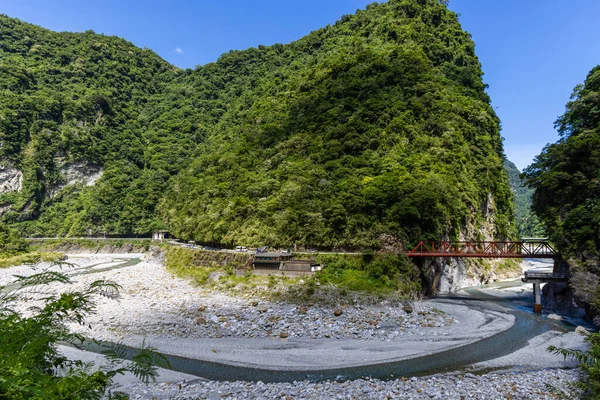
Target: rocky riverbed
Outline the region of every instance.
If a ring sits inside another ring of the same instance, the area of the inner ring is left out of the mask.
[[[209,399],[213,400],[228,399],[287,399],[418,399],[455,400],[476,399],[486,400],[493,399],[557,399],[562,394],[577,397],[580,392],[568,388],[569,384],[576,382],[579,377],[579,372],[575,370],[564,370],[557,369],[531,372],[494,373],[478,376],[468,373],[406,378],[387,381],[364,379],[341,382],[334,381],[317,383],[303,382],[268,384],[260,382],[255,383],[241,382],[182,382],[155,384],[149,386],[138,384],[127,389],[133,394],[132,399]]]
[[[312,303],[300,304],[268,301],[250,296],[236,297],[191,285],[188,281],[171,276],[157,260],[149,259],[137,263],[131,259],[143,255],[95,255],[75,255],[68,260],[79,266],[65,271],[73,275],[74,284],[68,290],[79,290],[97,279],[111,279],[122,285],[121,298],[117,300],[99,299],[97,313],[90,318],[88,326],[72,325],[73,330],[97,339],[136,345],[144,338],[162,352],[235,365],[260,365],[285,369],[378,363],[436,352],[488,337],[512,325],[512,316],[499,312],[477,312],[467,306],[428,302],[410,304],[386,301],[363,303],[343,298],[326,306]],[[365,380],[314,383],[304,382],[270,384],[243,382],[215,382],[175,375],[150,386],[143,386],[127,380],[121,389],[139,398],[266,398],[482,398],[552,398],[548,382],[556,388],[565,388],[577,378],[577,370],[553,369],[521,373],[494,373],[481,376],[456,374],[385,381]],[[28,266],[0,270],[0,283],[9,283],[13,274],[27,275],[36,272]],[[22,309],[36,303],[34,293]],[[558,357],[553,366],[572,366],[573,362],[562,365]],[[51,285],[50,291],[64,290],[60,285]]]

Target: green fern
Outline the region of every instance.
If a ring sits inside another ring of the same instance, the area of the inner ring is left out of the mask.
[[[120,286],[116,282],[99,280],[90,284],[82,291],[65,291],[57,295],[43,290],[50,284],[63,284],[67,290],[71,280],[67,274],[55,271],[70,265],[53,265],[48,269],[30,276],[18,276],[10,288],[0,286],[0,398],[21,399],[99,399],[103,398],[122,399],[128,397],[121,393],[113,393],[108,390],[115,376],[130,372],[145,383],[156,379],[157,365],[169,367],[167,360],[145,345],[129,361],[125,360],[127,351],[124,345],[117,345],[105,352],[108,363],[100,367],[78,360],[70,360],[58,353],[57,344],[70,344],[79,348],[86,338],[70,332],[66,324],[72,322],[85,325],[87,317],[96,310],[95,299],[99,296],[113,299],[118,298]],[[43,302],[42,306],[30,307],[26,316],[15,310],[15,305],[33,296]]]

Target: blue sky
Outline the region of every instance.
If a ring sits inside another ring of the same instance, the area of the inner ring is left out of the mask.
[[[461,14],[462,27],[473,35],[477,53],[481,60],[493,105],[502,121],[506,155],[521,169],[528,165],[546,144],[558,139],[552,123],[561,115],[575,85],[582,82],[591,68],[600,63],[600,43],[597,32],[600,0],[450,0],[450,8]],[[52,1],[44,0],[0,0],[0,12],[56,31],[84,31],[90,29],[96,32],[123,37],[138,46],[150,48],[168,61],[182,68],[192,68],[215,60],[230,49],[243,49],[261,44],[287,43],[327,24],[332,24],[344,14],[353,13],[373,1],[367,0],[305,0],[301,2],[278,0],[163,1],[71,0]]]

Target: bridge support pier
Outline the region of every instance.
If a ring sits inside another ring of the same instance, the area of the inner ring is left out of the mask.
[[[542,313],[541,294],[541,286],[540,282],[534,282],[533,284],[534,304],[534,312],[537,313]]]
[[[533,284],[534,305],[533,309],[535,313],[542,313],[541,294],[541,284],[549,282],[568,282],[568,276],[564,274],[556,273],[551,273],[535,271],[527,271],[524,276],[521,280],[525,283],[529,283]]]

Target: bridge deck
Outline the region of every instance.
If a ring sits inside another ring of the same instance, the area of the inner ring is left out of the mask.
[[[549,273],[534,271],[526,271],[523,278],[521,278],[522,282],[527,283],[536,283],[559,282],[568,282],[569,278],[567,274],[557,273]]]
[[[502,242],[498,241],[490,242],[477,242],[473,241],[455,242],[446,241],[426,243],[422,241],[412,250],[405,253],[410,257],[459,257],[482,258],[559,258],[560,254],[555,250],[546,242],[520,241],[522,242]]]

